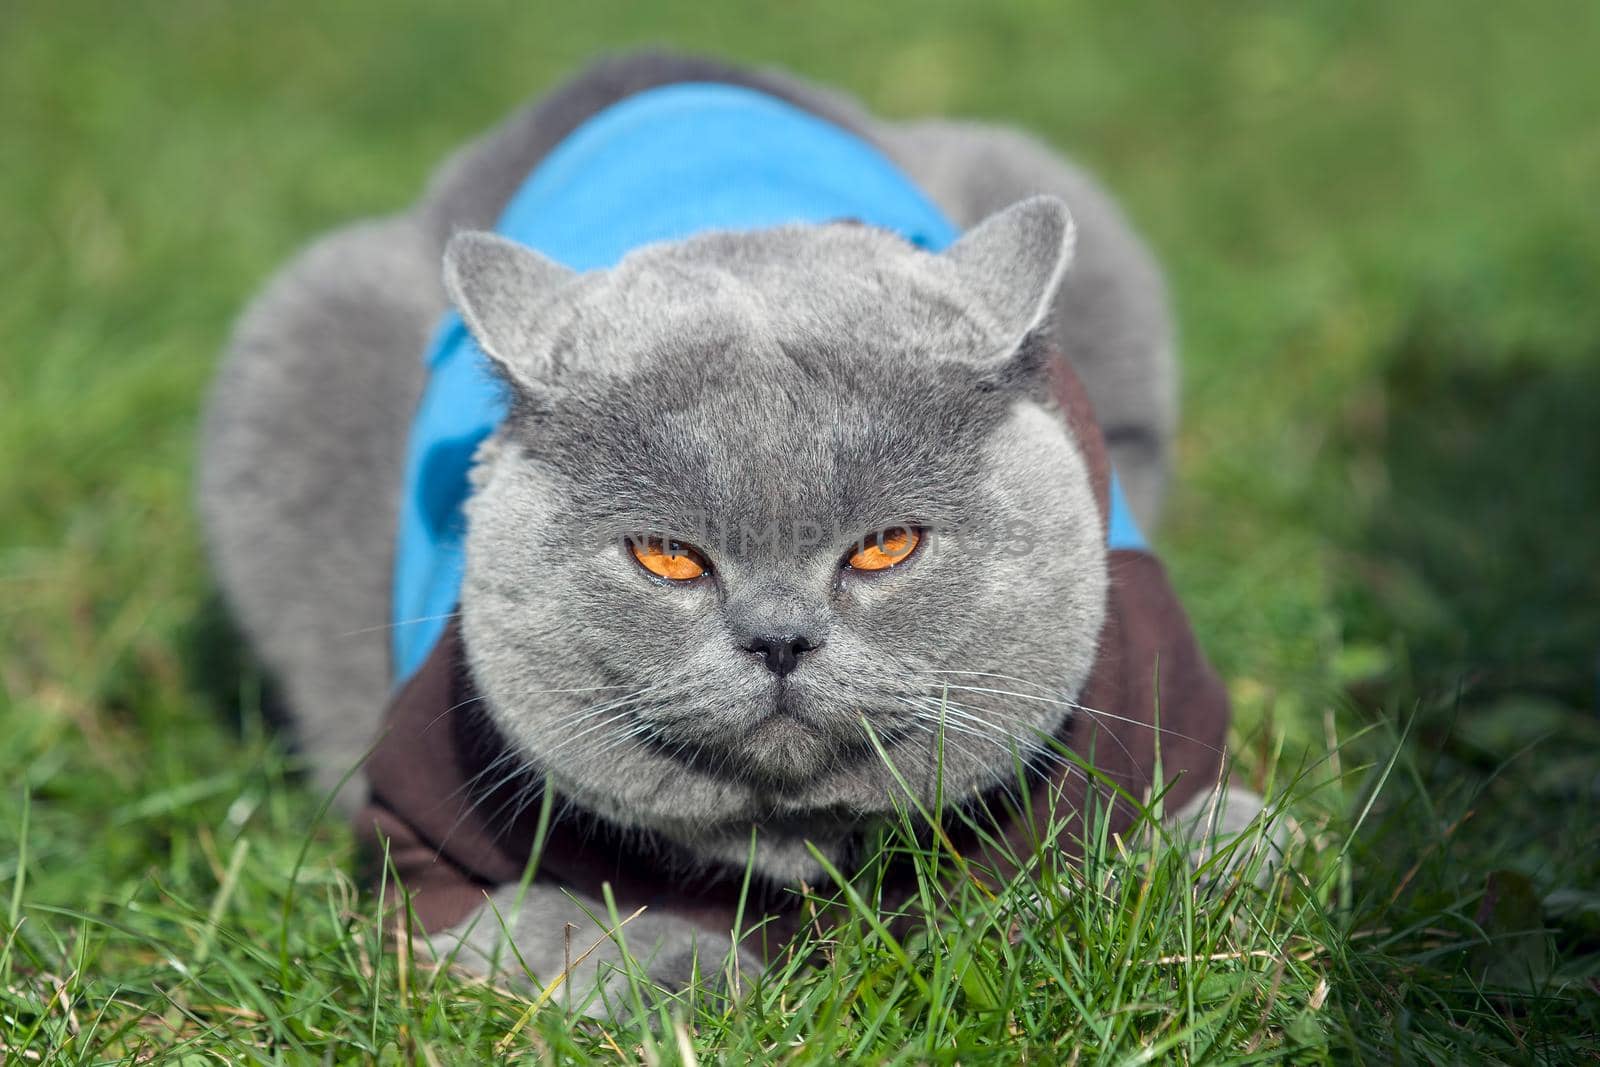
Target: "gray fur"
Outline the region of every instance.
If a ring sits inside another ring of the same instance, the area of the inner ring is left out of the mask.
[[[864,713],[926,802],[933,800],[939,670],[999,671],[1074,698],[1091,668],[1106,599],[1105,546],[1086,466],[1062,420],[1043,409],[1023,382],[1000,387],[1066,258],[1071,229],[1058,203],[1020,203],[939,257],[865,226],[785,227],[752,234],[712,234],[634,251],[612,270],[584,275],[552,290],[511,293],[502,287],[515,246],[473,238],[452,242],[446,268],[467,296],[464,314],[525,346],[495,353],[533,399],[538,415],[513,419],[480,458],[478,484],[470,504],[461,625],[475,679],[502,729],[564,794],[616,821],[657,830],[697,850],[744,856],[752,822],[763,830],[758,864],[781,879],[818,878],[799,841],[826,843],[887,809],[894,789],[859,722]],[[944,750],[944,791],[954,798],[1012,774],[1011,743],[1027,754],[1060,725],[1064,705],[978,697],[960,702],[987,736],[951,735]],[[649,578],[628,553],[628,536],[679,535],[713,559],[716,579],[678,586]],[[915,559],[875,576],[840,569],[854,542],[902,522],[931,530]],[[781,681],[741,646],[765,631],[803,635],[818,648]]]
[[[371,746],[389,685],[388,624],[393,547],[406,429],[422,385],[421,345],[445,306],[435,267],[438,250],[409,218],[403,216],[350,226],[317,241],[279,274],[241,319],[206,406],[200,463],[199,501],[207,539],[221,584],[253,649],[278,680],[319,787],[330,791]],[[346,808],[365,795],[358,776],[343,794]]]
[[[850,713],[865,704],[917,789],[930,783],[929,709],[936,669],[1001,669],[1071,695],[1089,667],[1103,603],[1104,559],[1081,456],[1026,382],[999,382],[997,369],[1017,363],[1017,341],[1046,308],[1065,262],[1066,230],[1041,246],[1057,255],[1044,268],[1012,215],[989,249],[975,233],[941,258],[864,227],[783,228],[754,239],[715,234],[635,253],[617,270],[574,278],[521,261],[491,283],[490,257],[454,255],[450,286],[534,413],[490,440],[477,471],[463,621],[468,650],[496,716],[569,793],[622,822],[653,827],[710,856],[742,862],[752,821],[764,828],[761,864],[780,879],[814,873],[801,837],[838,849],[866,813],[884,808],[887,785]],[[389,590],[405,438],[422,383],[419,355],[446,299],[438,268],[451,233],[489,226],[535,159],[596,109],[642,88],[679,80],[724,80],[771,90],[877,141],[963,227],[1039,192],[1067,200],[1077,221],[1077,261],[1054,297],[1056,337],[1085,380],[1136,513],[1149,528],[1158,512],[1174,421],[1171,334],[1159,272],[1112,202],[1085,176],[1021,133],[975,124],[877,122],[848,100],[776,73],[739,71],[706,61],[647,55],[603,62],[448,160],[413,210],[330,234],[289,264],[243,316],[207,406],[199,503],[220,580],[252,646],[279,681],[319,784],[330,789],[372,743],[388,692]],[[739,544],[720,556],[717,582],[692,589],[658,587],[623,553],[617,534],[712,520],[838,518],[799,553]],[[1010,765],[1007,749],[1058,722],[1048,705],[960,702],[993,735],[984,742],[951,725],[946,780],[974,789]],[[657,683],[633,711],[665,742],[696,750],[692,774],[632,737],[578,734],[579,703],[536,691],[609,683],[630,694]],[[911,518],[941,529],[916,562],[838,590],[829,586],[848,540]],[[761,625],[812,629],[824,643],[793,676],[793,715],[757,717],[776,700],[772,681],[735,645],[735,634]],[[982,274],[1008,263],[1045,297],[1010,307]],[[1022,557],[1007,552],[1016,522],[1053,550]],[[545,901],[536,929],[559,938],[555,915],[571,903]]]

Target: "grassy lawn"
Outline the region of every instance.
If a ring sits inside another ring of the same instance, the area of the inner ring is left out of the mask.
[[[1159,1061],[1592,1062],[1600,1058],[1600,185],[1600,8],[1590,3],[1234,5],[982,3],[548,5],[227,5],[196,0],[102,4],[0,0],[0,897],[0,1061],[20,1063],[172,1058],[192,1062],[475,1062],[498,1053],[566,1061],[1064,1063]],[[1230,880],[1208,895],[1160,842],[1109,842],[1045,887],[924,903],[947,918],[910,941],[892,942],[870,923],[871,878],[854,887],[865,907],[817,936],[821,967],[793,964],[750,990],[740,1008],[636,993],[652,1022],[602,1027],[528,1009],[529,1000],[421,967],[383,940],[372,900],[354,881],[351,836],[296,779],[292,759],[264,724],[262,686],[216,609],[190,506],[196,409],[232,316],[278,262],[320,229],[406,204],[440,155],[600,49],[636,42],[672,43],[790,67],[858,93],[882,112],[997,116],[1032,127],[1103,175],[1168,264],[1184,330],[1185,434],[1163,555],[1239,707],[1232,746],[1246,772],[1288,796],[1302,831],[1291,864],[1263,891]]]

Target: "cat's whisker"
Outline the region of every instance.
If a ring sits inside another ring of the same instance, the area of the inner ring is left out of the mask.
[[[1068,778],[1077,777],[1093,789],[1094,783],[1088,770],[1078,762],[1055,750],[1049,743],[1050,738],[1041,736],[1046,743],[1041,747],[1028,747],[1025,751],[1019,752],[990,735],[978,735],[984,740],[997,743],[1005,750],[1021,760],[1024,766],[1038,770],[1048,767],[1056,769]],[[1138,806],[1120,793],[1107,793],[1102,790],[1103,798],[1115,808],[1119,806],[1138,816]],[[952,724],[945,720],[936,719],[929,715],[921,715],[918,723],[930,731],[939,730],[950,731]],[[1002,735],[1021,746],[1022,740],[1012,735]],[[996,785],[1005,780],[1002,775],[996,777]]]
[[[509,798],[502,800],[488,818],[490,825],[514,802],[518,802],[518,814],[526,807],[525,793],[536,790],[543,781],[538,768],[525,751],[509,746],[488,765],[451,793],[452,798],[468,790],[473,796],[447,832],[440,846],[444,845],[470,814],[481,813],[482,805],[519,777],[531,778],[529,784]],[[560,722],[591,720],[578,731],[541,753],[539,762],[548,765],[561,751],[634,714],[636,704],[651,696],[661,686],[650,686],[618,699],[587,706],[562,717]],[[478,783],[507,764],[515,764],[486,788]]]
[[[491,826],[497,826],[496,837],[498,839],[511,831],[534,797],[541,796],[545,785],[544,779],[538,778],[526,783],[506,798],[489,814],[487,824]],[[510,816],[503,818],[507,813],[510,809]]]
[[[980,693],[990,693],[998,695],[1038,701],[1083,710],[1081,706],[1073,702],[1059,701],[1001,690],[977,687],[970,687],[940,683],[940,690],[945,693],[952,689]],[[1137,765],[1137,761],[1123,740],[1113,732],[1108,735],[1130,762],[1130,765]]]
[[[445,799],[451,799],[466,792],[474,791],[482,780],[511,763],[519,764],[519,770],[524,763],[522,753],[508,746],[486,765],[455,788]]]
[[[946,709],[952,717],[969,722],[980,728],[990,730],[1002,728],[1000,724],[988,718],[983,717],[978,714],[979,709],[952,701],[941,695],[936,706],[942,709]]]
[[[591,740],[594,736],[617,724],[633,718],[636,713],[636,700],[624,703],[620,703],[607,711],[605,716],[583,724],[581,728],[560,740],[556,745],[542,751],[538,755],[541,763],[549,764],[559,755],[574,745]]]
[[[966,733],[965,735],[994,745],[1012,759],[1012,764],[990,767],[991,784],[1000,785],[1010,781],[1009,768],[1019,761],[1024,768],[1038,773],[1051,767],[1068,778],[1076,776],[1087,782],[1088,776],[1084,769],[1049,749],[1025,746],[1013,736],[1009,745],[999,738],[990,735]],[[964,735],[962,730],[952,731],[949,723],[924,715],[917,724],[930,734],[948,738],[952,732],[959,736]]]
[[[1006,729],[1003,723],[973,713],[978,710],[952,701],[942,695],[933,707],[941,714],[980,729],[985,732],[997,732],[1002,735],[1027,744],[1030,749],[1038,751],[1041,756],[1048,752],[1051,736],[1041,731],[1035,731],[1035,737],[1027,740],[1014,732]],[[1059,754],[1049,752],[1050,757],[1055,757]]]
[[[659,731],[659,727],[652,723],[638,722],[626,729],[615,734],[604,743],[586,756],[586,762],[597,762],[600,758],[627,743],[636,739]]]
[[[395,630],[406,626],[439,621],[447,621],[459,617],[460,611],[454,611],[448,613],[418,617],[394,621],[388,623],[364,627],[333,635],[335,640],[340,640],[372,633]]]
[[[564,739],[555,746],[540,754],[540,763],[549,766],[563,750],[633,716],[636,711],[636,703],[651,694],[648,689],[611,704],[613,712],[603,719],[588,724],[579,732]],[[490,825],[503,823],[507,827],[516,823],[531,802],[544,786],[545,777],[536,773],[526,786],[500,802],[488,816]],[[481,794],[480,805],[518,775],[536,769],[531,763],[515,770],[504,778],[492,789]],[[598,750],[586,757],[590,761],[599,755]],[[639,726],[627,729],[624,734],[636,732]],[[509,818],[501,820],[509,807],[511,811]]]
[[[971,738],[988,743],[1009,756],[1020,759],[1031,765],[1042,759],[1048,761],[1053,759],[1053,755],[1040,748],[1023,744],[1021,740],[1011,735],[994,736],[956,725],[928,714],[920,719],[920,724],[932,732]]]
[[[941,728],[995,742],[1008,752],[1013,752],[1013,748],[998,740],[1004,737],[1018,747],[1016,753],[1024,756],[1025,761],[1031,764],[1044,763],[1058,767],[1069,772],[1083,773],[1083,769],[1052,748],[1050,736],[1040,732],[1036,738],[1030,740],[1004,729],[997,724],[969,716],[966,717],[986,728],[981,731],[962,721],[951,722],[948,717],[954,709],[948,700],[931,705],[927,704],[915,705],[936,716],[934,720]]]
[[[583,761],[585,765],[603,771],[607,768],[599,762],[603,759],[610,756],[623,746],[646,737],[652,732],[647,729],[637,729],[626,734],[618,736],[604,746],[585,756]]]
[[[915,673],[941,675],[951,675],[994,678],[999,680],[1012,681],[1048,692],[1058,692],[1056,688],[1038,683],[1018,676],[995,672],[949,669],[914,669],[908,673]]]
[[[568,722],[590,715],[603,713],[610,708],[611,702],[598,705],[592,704],[568,713],[559,717],[551,723],[551,727],[558,727]],[[446,708],[429,722],[425,729],[436,724],[454,712],[476,704],[486,703],[487,697],[481,694],[477,694]],[[599,686],[579,689],[529,690],[527,695],[537,695],[553,693],[571,693],[628,688],[624,686]],[[650,692],[661,687],[655,685],[618,700],[628,700],[634,695]]]
[[[617,699],[589,705],[557,717],[544,728],[551,732],[558,732],[576,723],[604,715],[615,709],[632,704],[652,694],[657,687],[651,687],[643,690],[639,690]]]
[[[537,689],[522,691],[525,695],[538,695],[571,694],[611,690],[626,689],[631,687],[619,684],[611,685],[565,688]]]
[[[422,728],[425,731],[437,725],[455,712],[476,704],[484,703],[487,699],[483,695],[477,694],[448,707],[434,717]]]
[[[920,713],[914,719],[924,725],[932,725],[941,730],[964,737],[970,737],[993,744],[1005,751],[1011,751],[1002,739],[1011,737],[1003,731],[979,729],[962,721],[950,719],[946,713],[951,709],[942,705],[937,706],[920,703],[910,698],[900,698],[909,706]]]
[[[1113,713],[1101,711],[1071,700],[1045,697],[995,688],[976,687],[942,683],[932,683],[934,687],[956,691],[982,693],[1052,704],[1083,712],[1103,719],[1121,722],[1155,731],[1157,724]],[[1211,752],[1221,753],[1226,750],[1189,735],[1162,728],[1160,732],[1178,739],[1201,745]]]

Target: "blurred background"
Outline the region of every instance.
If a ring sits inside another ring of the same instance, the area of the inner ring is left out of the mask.
[[[154,869],[189,863],[185,835],[275,748],[251,726],[259,685],[216,610],[190,507],[196,411],[234,314],[294,248],[329,226],[406,206],[444,154],[600,52],[635,44],[669,45],[792,70],[851,92],[885,115],[949,114],[1009,121],[1041,135],[1103,178],[1167,266],[1182,333],[1184,427],[1170,521],[1155,540],[1240,709],[1233,742],[1251,773],[1323,758],[1336,738],[1348,766],[1404,752],[1358,846],[1367,879],[1413,895],[1471,893],[1491,870],[1513,870],[1545,899],[1555,966],[1574,966],[1600,934],[1600,419],[1600,4],[1106,4],[1022,2],[435,4],[232,4],[203,0],[95,4],[0,1],[0,782],[0,847],[17,836],[24,784],[43,864],[31,891],[58,904],[115,895]],[[309,812],[308,799],[272,786],[261,802]],[[327,849],[344,856],[342,829],[329,825]]]

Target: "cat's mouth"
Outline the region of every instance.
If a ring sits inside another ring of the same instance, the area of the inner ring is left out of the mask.
[[[741,781],[764,790],[790,792],[796,787],[814,785],[819,775],[843,771],[875,757],[866,733],[833,710],[822,711],[788,687],[781,687],[743,722],[713,732],[662,730],[652,735],[646,744],[657,754],[721,780]]]

